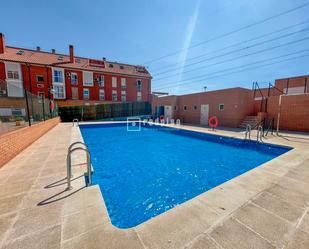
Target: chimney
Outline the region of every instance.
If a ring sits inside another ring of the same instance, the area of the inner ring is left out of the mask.
[[[57,52],[55,51],[57,50],[53,49],[50,51],[54,54]]]
[[[41,50],[40,46],[37,46],[36,49],[36,51],[41,51]]]
[[[3,33],[0,33],[0,54],[3,54],[5,51],[6,46],[5,45],[5,37]]]
[[[74,49],[73,45],[69,45],[70,60],[70,63],[74,63]]]

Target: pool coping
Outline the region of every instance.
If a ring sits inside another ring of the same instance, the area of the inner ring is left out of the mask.
[[[285,167],[278,169],[277,166],[290,158],[296,158],[300,156],[299,146],[294,143],[287,144],[282,141],[271,141],[267,141],[270,145],[274,145],[293,148],[291,150],[236,177],[213,188],[185,202],[134,227],[125,229],[114,226],[110,221],[107,210],[104,211],[107,215],[108,225],[118,230],[131,231],[136,232],[144,247],[152,247],[153,243],[148,244],[149,239],[151,239],[151,235],[159,228],[163,228],[167,224],[173,223],[175,228],[181,225],[186,224],[184,218],[180,219],[176,217],[189,217],[197,215],[198,219],[194,219],[196,225],[201,225],[200,231],[196,234],[202,234],[212,229],[229,217],[239,208],[249,202],[267,188],[276,184],[277,182],[289,169],[294,167],[297,163],[289,162],[285,163]],[[178,129],[181,129],[222,136],[230,138],[242,139],[244,133],[232,135],[222,133],[219,131],[214,131],[199,127],[185,126],[177,126]],[[250,186],[247,185],[248,181],[255,174],[268,178],[266,182]],[[227,195],[236,194],[240,189],[244,196],[230,205],[223,200],[229,199]],[[81,122],[80,125],[86,124],[88,125],[93,124],[126,123],[122,121],[123,122]],[[209,219],[207,223],[199,224],[198,220],[205,222],[204,217],[206,220],[208,216]],[[175,126],[165,124],[161,126],[165,126],[171,128],[175,128]],[[215,201],[219,195],[222,199],[221,202]],[[79,128],[80,139],[83,141],[83,139]],[[167,241],[167,247],[171,242]],[[190,227],[194,224],[189,224],[188,227]],[[186,245],[191,241],[186,241]],[[156,245],[162,247],[160,243]],[[179,233],[179,237],[183,236]],[[174,246],[178,246],[177,242]],[[103,202],[104,198],[102,194]],[[106,207],[104,202],[105,209]]]

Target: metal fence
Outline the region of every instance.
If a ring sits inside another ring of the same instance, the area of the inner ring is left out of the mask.
[[[44,121],[51,118],[58,116],[58,107],[56,102],[41,95],[35,95],[25,90],[21,97],[14,97],[10,96],[5,92],[1,92],[0,97],[0,134],[17,129],[22,127],[29,126],[38,122]]]
[[[136,116],[151,115],[151,104],[148,102],[135,102],[131,103],[123,103],[103,104],[84,106],[59,107],[59,114],[62,121],[67,122],[72,122],[73,119],[77,119],[81,121],[95,120],[99,121],[100,120],[106,120]]]

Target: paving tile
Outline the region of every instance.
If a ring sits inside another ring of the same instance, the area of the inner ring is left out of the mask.
[[[309,212],[307,212],[305,216],[303,218],[302,222],[300,224],[300,229],[301,229],[309,234]]]
[[[139,225],[135,228],[140,238],[145,246],[151,248],[179,248],[187,244],[197,236],[206,231],[214,222],[218,218],[218,214],[214,212],[208,207],[202,203],[204,209],[198,209],[195,207],[187,207],[186,205],[178,206],[148,221]]]
[[[308,249],[309,247],[309,234],[303,232],[298,230],[291,239],[288,243],[286,247],[283,249]]]
[[[278,247],[281,247],[288,239],[290,235],[294,228],[291,224],[279,218],[252,204],[249,204],[237,210],[233,216],[246,225],[268,240]]]
[[[303,195],[305,199],[309,201],[309,182],[306,183],[289,177],[283,177],[278,181],[278,185],[284,187],[288,186],[289,189],[299,193]]]
[[[25,195],[26,194],[18,194],[20,195],[9,196],[11,197],[1,198],[0,201],[0,215],[11,212],[16,212],[19,208]]]
[[[62,226],[59,225],[52,227],[45,230],[41,230],[36,233],[16,239],[4,245],[5,246],[1,249],[60,249],[61,237],[61,227]]]
[[[219,247],[215,246],[214,242],[210,239],[208,235],[204,234],[199,236],[189,243],[189,245],[185,246],[184,249],[219,249],[217,248]]]
[[[9,214],[0,216],[0,247],[1,249],[1,244],[9,230],[9,229],[13,223],[16,215],[16,213],[13,213]]]
[[[263,170],[252,170],[250,171],[245,173],[234,179],[234,180],[240,184],[245,188],[254,191],[261,191],[275,184],[275,183],[279,177],[280,176],[267,172]]]
[[[263,193],[253,200],[252,201],[256,204],[285,219],[293,223],[296,223],[303,213],[303,209],[290,204],[289,202],[282,199],[267,192],[263,192]]]
[[[24,235],[42,230],[56,225],[61,223],[61,207],[57,207],[56,205],[51,205],[53,206],[38,207],[30,209],[26,209],[19,212],[18,218],[11,230],[9,235],[9,239],[12,240]]]
[[[301,193],[294,191],[289,188],[289,186],[276,185],[266,190],[268,192],[279,197],[280,198],[286,200],[290,203],[301,208],[303,208],[306,206],[307,200]]]
[[[231,212],[242,205],[255,195],[255,192],[248,189],[236,182],[231,180],[231,181],[224,183],[224,184],[212,189],[204,194],[202,194],[196,198],[200,200],[212,208],[217,212],[221,214],[227,214]]]
[[[214,230],[210,232],[210,236],[219,244],[224,248],[229,249],[227,248],[236,249],[271,249],[275,247],[255,233],[244,226],[235,220],[230,218],[223,223],[217,226]]]
[[[106,207],[105,206],[104,202],[100,189],[98,185],[95,185],[90,187],[84,188],[81,190],[68,197],[65,202],[64,207],[63,214],[64,216],[79,212],[89,207],[89,206],[98,205],[104,205],[105,213],[106,216],[108,216]]]
[[[70,240],[64,241],[61,247],[63,249],[83,249],[87,248],[92,249],[101,249],[106,248],[111,249],[115,248],[116,249],[144,249],[144,248],[136,233],[133,229],[127,230],[118,229],[110,225],[102,225],[92,230],[88,231],[87,233],[80,236],[74,238]]]
[[[288,176],[287,177],[306,183],[308,183],[309,181],[309,165],[307,170],[306,168],[306,171],[298,169],[296,170],[291,170],[284,176]]]
[[[103,205],[96,205],[88,207],[82,210],[82,212],[74,213],[74,214],[63,217],[63,229],[62,236],[63,240],[66,240],[74,237],[86,232],[91,229],[101,224],[109,222],[109,220],[105,214],[104,216],[105,210]]]
[[[33,183],[29,181],[22,181],[24,182],[12,183],[0,184],[0,199],[6,197],[23,193],[27,192],[31,187]]]

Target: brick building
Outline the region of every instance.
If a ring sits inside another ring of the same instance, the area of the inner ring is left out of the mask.
[[[207,125],[210,116],[217,116],[220,126],[231,127],[239,127],[244,125],[247,121],[251,121],[255,124],[265,118],[268,120],[274,119],[274,123],[277,123],[278,111],[281,115],[280,120],[280,129],[302,131],[309,131],[309,75],[275,80],[275,85],[271,85],[267,88],[259,88],[257,84],[252,89],[238,88],[234,88],[205,92],[175,96],[175,95],[159,97],[153,96],[152,107],[154,116],[159,116],[163,115],[167,118],[179,119],[185,123]]]
[[[104,58],[101,60],[79,57],[74,55],[74,47],[70,45],[68,55],[56,53],[55,49],[50,52],[42,51],[39,46],[35,50],[6,46],[4,34],[0,33],[0,92],[2,96],[13,97],[23,97],[25,89],[36,95],[43,95],[57,101],[59,105],[76,105],[109,102],[123,102],[150,101],[151,95],[151,76],[145,67],[114,62],[109,62]]]

